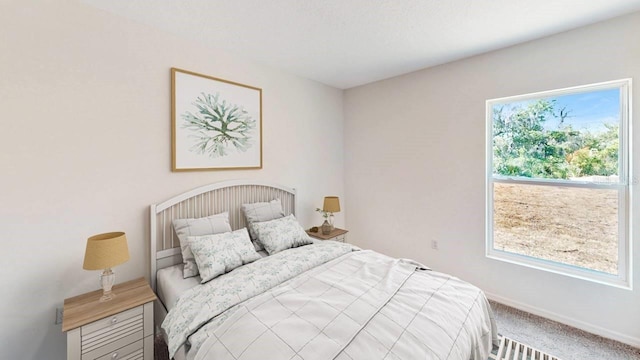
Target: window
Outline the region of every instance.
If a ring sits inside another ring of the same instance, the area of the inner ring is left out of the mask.
[[[630,288],[629,189],[629,95],[631,79],[491,100],[487,102],[487,256],[492,258],[627,288]]]

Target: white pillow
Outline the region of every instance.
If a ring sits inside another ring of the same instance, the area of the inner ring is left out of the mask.
[[[271,255],[283,250],[313,243],[313,241],[307,234],[303,228],[298,222],[293,214],[282,218],[269,221],[253,223],[258,239],[264,246],[265,250]]]
[[[244,213],[247,224],[247,227],[252,240],[256,240],[257,236],[253,227],[253,223],[267,221],[284,217],[285,215],[281,205],[280,199],[275,199],[269,202],[263,202],[244,204],[241,207],[243,213]],[[259,241],[255,241],[254,244],[256,248],[256,251],[263,250],[263,246]]]
[[[252,262],[261,258],[261,257],[255,250],[251,242],[246,227],[238,230],[221,234],[198,236],[189,236],[188,241],[195,258],[203,283],[245,264]]]
[[[178,219],[172,221],[175,232],[179,239],[182,255],[184,265],[183,276],[185,278],[196,276],[199,274],[197,265],[187,240],[187,236],[197,236],[215,234],[229,232],[232,230],[230,226],[228,212],[222,213],[202,218]]]

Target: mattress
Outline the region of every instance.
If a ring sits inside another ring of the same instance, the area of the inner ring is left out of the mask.
[[[187,278],[183,278],[183,268],[184,264],[179,264],[158,270],[157,275],[157,287],[156,291],[157,295],[169,312],[175,305],[180,295],[186,291],[200,284],[201,279],[199,276]]]
[[[156,276],[157,285],[156,286],[156,293],[168,312],[174,307],[180,295],[199,284],[200,284],[201,280],[200,276],[186,278],[183,278],[183,270],[184,264],[179,264],[158,270]],[[265,250],[257,252],[263,257],[269,256]]]

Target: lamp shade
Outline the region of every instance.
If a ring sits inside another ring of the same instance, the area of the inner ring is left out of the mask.
[[[339,198],[336,196],[328,196],[324,198],[323,210],[327,212],[334,213],[339,212],[340,210]]]
[[[83,269],[88,270],[97,270],[110,268],[123,263],[129,260],[129,254],[126,237],[124,232],[113,232],[96,235],[88,238],[84,260]]]

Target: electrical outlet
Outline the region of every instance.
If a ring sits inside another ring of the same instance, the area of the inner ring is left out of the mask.
[[[55,324],[61,324],[63,319],[63,308],[56,308],[56,315]]]
[[[433,240],[432,239],[431,244],[432,249],[437,250],[438,250],[438,242],[437,240]]]

